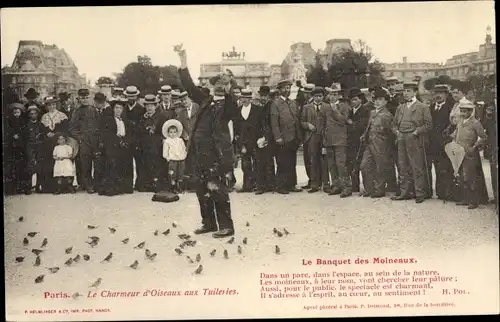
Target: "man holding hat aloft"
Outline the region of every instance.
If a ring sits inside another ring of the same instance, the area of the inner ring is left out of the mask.
[[[306,167],[309,166],[309,172],[311,181],[309,193],[314,193],[321,190],[322,186],[327,187],[328,185],[328,173],[323,171],[322,157],[322,135],[324,131],[323,127],[324,125],[320,118],[321,111],[330,108],[328,104],[323,102],[324,94],[324,88],[317,86],[311,91],[312,99],[311,103],[305,105],[300,116],[300,122],[303,132],[303,142],[304,158],[308,157]]]
[[[391,151],[393,142],[392,127],[393,115],[388,111],[386,107],[389,100],[389,94],[380,87],[373,92],[374,104],[375,109],[371,111],[370,118],[366,130],[361,138],[366,144],[361,165],[361,170],[363,174],[364,197],[379,198],[385,196],[387,180],[392,166]]]
[[[297,182],[297,174],[296,170],[297,156],[297,151],[301,142],[302,132],[300,125],[300,118],[299,109],[294,101],[289,98],[291,91],[292,82],[288,80],[281,80],[278,84],[279,97],[272,102],[271,109],[271,125],[273,136],[278,147],[277,156],[277,192],[281,194],[287,194],[290,192],[300,192],[301,189],[296,188]]]
[[[401,170],[400,195],[392,198],[392,200],[407,200],[416,197],[416,203],[422,203],[426,198],[430,198],[430,183],[428,175],[428,163],[425,149],[427,144],[429,134],[432,129],[432,118],[429,107],[423,103],[417,100],[416,95],[418,84],[417,82],[405,82],[403,93],[406,103],[400,105],[397,110],[393,122],[393,132],[397,138],[398,152],[399,170]]]
[[[450,125],[449,115],[453,107],[453,105],[448,98],[449,92],[448,86],[444,84],[436,84],[433,89],[434,102],[430,105],[430,109],[432,120],[432,129],[429,134],[430,142],[427,152],[428,160],[428,170],[429,180],[432,184],[432,166],[434,165],[436,176],[436,185],[435,189],[438,199],[443,200],[453,200],[453,170],[451,162],[445,151],[445,139],[442,132]]]
[[[466,153],[461,166],[461,177],[463,184],[464,191],[463,195],[464,199],[456,204],[461,205],[468,206],[468,210],[477,208],[479,204],[485,204],[489,201],[485,183],[479,151],[483,146],[487,139],[486,133],[482,125],[474,116],[474,104],[468,101],[459,102],[458,108],[460,112],[459,118],[457,118],[457,125],[455,130],[451,136],[453,140],[463,147]]]
[[[257,162],[256,158],[257,148],[258,131],[261,112],[260,107],[251,103],[252,97],[252,91],[248,89],[242,89],[240,99],[241,104],[240,111],[234,118],[234,126],[237,139],[236,142],[237,150],[241,152],[241,157],[243,176],[243,183],[242,188],[237,192],[253,192],[256,187],[257,174],[256,176]]]
[[[214,85],[214,95],[206,97],[194,83],[187,67],[186,51],[176,45],[175,50],[179,54],[181,61],[179,73],[183,86],[193,101],[200,105],[200,110],[197,114],[187,149],[188,151],[186,163],[190,163],[191,174],[196,184],[196,191],[202,219],[202,226],[194,231],[195,234],[202,234],[214,232],[213,237],[220,238],[234,235],[234,225],[231,215],[231,206],[229,196],[229,183],[232,179],[233,163],[233,151],[228,124],[238,113],[235,99],[231,94],[231,78],[227,75],[221,75],[210,80]]]
[[[124,117],[129,121],[129,125],[130,129],[131,139],[129,143],[131,147],[135,164],[136,178],[136,182],[142,176],[141,172],[143,168],[141,151],[139,149],[137,138],[139,135],[139,123],[143,116],[146,111],[144,106],[141,105],[138,101],[138,97],[140,93],[136,86],[127,86],[123,93],[124,97],[129,101],[124,111]]]
[[[95,193],[96,185],[102,181],[102,175],[101,171],[94,171],[94,176],[92,176],[92,168],[101,169],[101,163],[98,162],[102,145],[100,141],[100,123],[101,119],[104,114],[99,113],[96,107],[90,105],[89,100],[90,92],[87,88],[78,89],[78,100],[80,105],[74,112],[70,121],[69,128],[71,136],[77,140],[79,144],[79,156],[77,160],[80,164],[81,178],[80,186],[90,194]]]
[[[271,128],[270,115],[272,101],[271,98],[271,90],[269,86],[261,86],[258,92],[260,101],[262,106],[258,129],[257,150],[256,154],[257,162],[257,191],[254,193],[258,195],[268,192],[274,191],[275,187],[275,166],[274,162],[275,154],[275,146]]]
[[[362,136],[367,126],[370,115],[370,111],[363,103],[364,95],[359,88],[352,88],[349,93],[349,97],[351,108],[348,119],[348,139],[347,162],[348,171],[351,176],[352,184],[352,192],[360,192],[360,165],[362,160],[357,156],[362,156],[360,137]]]

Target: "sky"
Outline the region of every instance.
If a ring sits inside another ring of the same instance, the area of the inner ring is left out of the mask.
[[[296,42],[310,42],[314,49],[324,49],[327,39],[338,38],[362,39],[370,46],[375,57],[386,63],[400,62],[405,55],[410,62],[444,62],[453,55],[477,50],[484,41],[487,26],[491,26],[491,34],[495,43],[494,1],[442,1],[430,2],[303,4],[276,5],[176,6],[6,8],[1,10],[1,65],[12,65],[20,40],[39,40],[46,44],[55,44],[69,54],[82,74],[93,83],[101,76],[108,76],[121,71],[129,63],[136,60],[138,55],[148,55],[155,65],[179,65],[179,57],[173,50],[174,45],[182,43],[187,52],[188,64],[194,80],[199,76],[200,64],[220,61],[222,52],[230,51],[234,45],[238,52],[244,51],[246,61],[263,61],[273,64],[280,64],[288,53],[292,44]]]

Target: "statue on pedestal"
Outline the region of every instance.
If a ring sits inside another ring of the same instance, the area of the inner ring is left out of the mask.
[[[306,75],[307,71],[304,65],[304,63],[301,55],[299,54],[298,54],[293,57],[292,73],[291,77],[294,83],[294,85],[296,81],[300,81],[303,87],[307,82],[306,79]]]

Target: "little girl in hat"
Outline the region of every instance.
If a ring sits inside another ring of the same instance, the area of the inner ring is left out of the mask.
[[[76,193],[75,189],[72,184],[74,179],[75,174],[75,170],[74,165],[72,160],[73,156],[73,148],[69,145],[66,137],[62,133],[58,133],[54,136],[57,137],[57,144],[54,148],[53,153],[53,157],[55,161],[54,168],[54,178],[56,181],[56,190],[53,194],[58,194],[69,189],[70,193]]]

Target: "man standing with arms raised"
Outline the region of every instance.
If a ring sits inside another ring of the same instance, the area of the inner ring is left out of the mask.
[[[196,184],[196,192],[200,207],[202,219],[202,226],[194,231],[195,234],[202,234],[214,232],[213,237],[220,238],[234,235],[234,224],[232,220],[228,186],[233,168],[233,152],[228,124],[230,120],[234,118],[238,110],[235,100],[230,93],[231,91],[229,78],[225,75],[218,76],[213,79],[214,87],[214,95],[206,97],[195,85],[188,70],[186,52],[179,45],[173,48],[179,55],[181,62],[179,74],[184,87],[193,101],[200,105],[200,110],[196,115],[188,148],[187,163],[191,164],[190,168]]]

